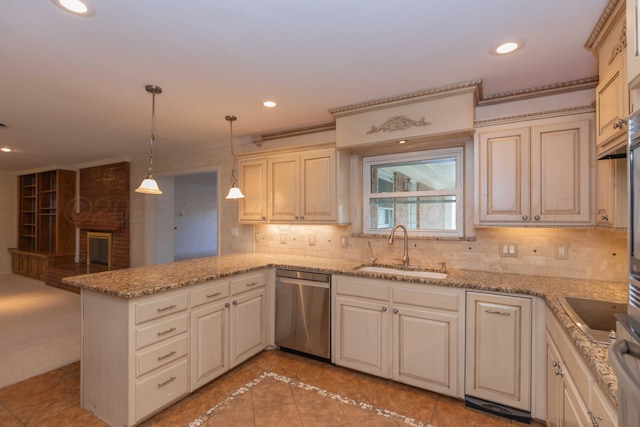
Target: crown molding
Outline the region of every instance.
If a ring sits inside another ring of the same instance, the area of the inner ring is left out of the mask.
[[[625,3],[620,0],[610,0],[601,15],[585,44],[585,48],[592,50],[596,49],[599,42],[605,36],[609,29],[609,27],[607,24],[612,15],[616,12],[616,7]]]
[[[599,79],[597,76],[587,78],[565,82],[557,83],[534,87],[503,92],[486,95],[478,102],[478,106],[483,106],[500,103],[529,99],[533,98],[589,89],[596,89]]]
[[[475,102],[480,98],[481,90],[481,80],[472,80],[474,81],[462,82],[436,88],[398,95],[396,96],[377,99],[349,105],[329,109],[329,113],[335,117],[339,117],[373,110],[386,108],[393,106],[418,102],[431,99],[449,96],[453,94],[462,93],[475,92]]]
[[[505,124],[514,123],[538,119],[542,119],[587,113],[591,113],[595,112],[595,107],[592,105],[581,106],[547,111],[500,117],[483,120],[478,120],[474,121],[474,128],[477,128]]]
[[[336,129],[336,122],[328,122],[326,123],[302,127],[267,133],[266,133],[252,137],[252,142],[260,147],[264,141],[309,134],[334,130]]]

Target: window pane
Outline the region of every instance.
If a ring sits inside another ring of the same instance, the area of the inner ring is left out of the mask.
[[[390,230],[395,224],[402,224],[409,230],[456,230],[456,196],[432,196],[430,197],[407,197],[370,199],[370,230]]]
[[[395,163],[372,165],[370,173],[371,179],[371,194],[390,192],[429,191],[450,190],[456,190],[456,159],[452,157],[450,158],[426,160],[413,162]]]

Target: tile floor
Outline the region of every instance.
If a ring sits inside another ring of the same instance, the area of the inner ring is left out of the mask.
[[[408,425],[405,421],[418,425],[443,427],[506,426],[525,426],[523,424],[467,408],[460,401],[429,392],[294,355],[275,350],[264,352],[184,398],[142,424],[145,427],[185,426],[200,418],[202,426],[392,426]],[[78,362],[4,388],[0,390],[0,425],[4,427],[38,426],[74,427],[106,426],[101,421],[79,407],[79,384],[80,366]],[[394,412],[397,417],[385,417],[370,409],[360,409],[353,401],[368,403],[373,407]],[[283,381],[270,376],[264,377],[264,373],[276,373],[295,381]],[[246,391],[233,396],[241,387],[253,381],[252,386]],[[310,390],[298,387],[297,381],[312,386]],[[332,392],[330,397],[323,396],[318,389]],[[202,416],[215,405],[220,407],[206,416]],[[336,395],[347,398],[349,402],[331,397]],[[535,427],[543,425],[534,423]]]

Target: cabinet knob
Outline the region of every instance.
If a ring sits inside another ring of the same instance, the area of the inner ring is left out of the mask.
[[[621,129],[627,124],[627,120],[623,119],[619,119],[616,123],[613,124],[613,128],[616,129]]]
[[[602,215],[601,218],[602,221],[608,221],[608,215]]]
[[[237,306],[238,304],[237,300],[233,300],[235,301],[232,301],[232,303],[235,307],[236,304]]]
[[[525,222],[526,221],[528,220],[528,216],[527,215],[523,215],[522,218]]]
[[[266,217],[264,216],[260,217],[263,219],[261,220],[266,220]]]
[[[229,302],[226,302],[224,306],[226,307],[224,308],[229,308],[230,306]]]
[[[536,221],[540,220],[540,215],[535,215],[534,218]]]
[[[562,370],[563,369],[557,368],[555,370],[555,374],[556,376],[560,376],[563,377],[564,375],[564,374]]]
[[[382,312],[386,312],[387,311],[387,307],[385,306],[384,305],[381,309]]]
[[[393,311],[394,314],[396,314],[400,311],[396,308],[394,308]]]

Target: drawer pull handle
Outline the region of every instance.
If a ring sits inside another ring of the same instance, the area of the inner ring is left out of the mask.
[[[171,352],[157,358],[158,361],[161,361],[176,354],[176,351],[171,351]]]
[[[176,329],[177,328],[173,327],[167,330],[162,332],[158,332],[157,335],[157,336],[161,336],[172,332],[176,330]]]
[[[255,281],[256,282],[247,283],[246,286],[249,287],[254,286],[259,284],[259,282]]]
[[[511,313],[503,311],[493,310],[486,310],[487,313],[492,314],[496,314],[506,316],[510,316]]]
[[[206,295],[207,298],[211,298],[221,295],[221,292],[217,292],[215,293]]]
[[[176,379],[175,375],[174,377],[173,375],[172,377],[165,381],[157,384],[157,387],[160,388],[168,384]]]
[[[158,308],[157,311],[160,312],[161,312],[175,308],[176,306],[177,305],[173,304],[162,308]]]

